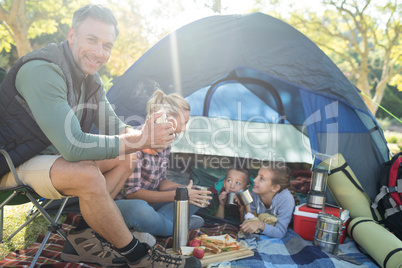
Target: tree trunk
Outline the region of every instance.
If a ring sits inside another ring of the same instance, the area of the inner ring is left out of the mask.
[[[372,103],[374,104],[370,109],[373,114],[374,115],[375,115],[379,107],[376,103],[380,103],[384,95],[385,88],[387,83],[382,82],[380,81],[377,85],[375,89],[375,95],[373,99],[374,102]]]
[[[365,96],[362,96],[363,99],[369,110],[373,112],[373,107],[377,105],[373,105],[372,96],[370,88],[370,84],[368,79],[369,69],[367,66],[366,62],[368,62],[364,59],[362,59],[360,69],[356,72],[358,73],[358,77],[356,85],[358,89],[359,89],[363,92]]]
[[[19,57],[21,57],[28,53],[28,52],[32,51],[32,48],[30,42],[28,38],[28,33],[27,29],[23,29],[23,27],[17,27],[15,28],[11,28],[13,32],[14,36],[14,41],[15,41],[18,54]]]
[[[0,10],[1,19],[7,23],[6,26],[8,26],[14,40],[16,48],[17,48],[18,56],[21,57],[32,50],[28,35],[29,23],[26,14],[26,0],[14,0],[11,7],[9,12],[7,12],[3,9]]]
[[[26,15],[26,1],[24,0],[18,0],[14,3],[18,5],[17,10],[14,14],[16,13],[16,15],[12,20],[12,24],[11,22],[10,26],[14,34],[14,41],[15,39],[18,55],[20,58],[32,50],[30,42],[28,36],[29,23],[28,23]],[[19,2],[19,4],[16,3]]]
[[[384,61],[382,71],[381,79],[377,84],[375,90],[375,94],[374,98],[373,98],[376,103],[380,103],[384,95],[384,92],[387,84],[390,80],[391,79],[390,70],[390,62],[389,58],[390,50],[388,50],[385,55],[386,55]],[[380,106],[376,105],[371,110],[374,115],[376,115],[375,114],[379,107]]]

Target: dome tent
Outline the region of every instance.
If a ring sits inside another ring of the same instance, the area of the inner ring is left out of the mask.
[[[309,39],[291,26],[273,17],[258,12],[245,15],[217,15],[195,21],[169,34],[150,49],[121,76],[113,80],[113,85],[107,95],[115,110],[128,124],[137,125],[144,121],[146,110],[146,103],[154,91],[156,83],[166,93],[179,92],[189,101],[191,108],[191,117],[186,134],[178,139],[171,150],[175,153],[186,153],[276,160],[281,158],[290,163],[312,163],[313,155],[317,153],[328,155],[342,154],[371,199],[375,198],[379,170],[382,163],[389,159],[389,152],[381,129],[354,86],[328,57]]]

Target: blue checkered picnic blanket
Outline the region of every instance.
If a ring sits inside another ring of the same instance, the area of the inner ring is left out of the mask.
[[[346,238],[344,243],[339,246],[339,250],[337,255],[333,255],[322,250],[311,242],[305,240],[292,230],[290,228],[284,238],[269,238],[263,235],[258,236],[259,241],[249,241],[245,240],[249,246],[253,247],[255,252],[254,256],[239,260],[230,262],[230,266],[226,266],[223,262],[220,267],[250,267],[256,268],[261,267],[276,267],[280,268],[303,267],[316,268],[347,267],[379,267],[370,257],[360,252],[353,240]]]
[[[275,238],[269,238],[263,235],[257,235],[258,240],[245,240],[242,242],[252,247],[255,252],[254,256],[234,261],[221,263],[219,267],[228,267],[232,268],[249,267],[257,268],[262,267],[275,267],[282,268],[305,267],[312,268],[317,267],[321,268],[342,267],[348,268],[353,267],[367,268],[378,267],[372,259],[359,251],[354,241],[347,237],[345,242],[339,246],[339,254],[336,256],[325,252],[313,245],[311,241],[306,241],[291,229],[289,229],[286,235],[283,239]],[[64,241],[58,233],[52,234],[37,263],[37,267],[42,267],[63,268],[67,267],[76,268],[94,268],[99,266],[86,263],[65,263],[60,260],[60,254],[64,244]],[[33,245],[26,249],[12,252],[2,260],[0,260],[0,267],[28,267],[40,245],[43,235],[41,235]],[[237,237],[238,228],[232,225],[224,223],[216,223],[207,225],[202,228],[195,229],[190,232],[190,237],[194,237],[201,234],[218,235],[227,233],[233,237]],[[81,216],[70,212],[62,228],[67,232],[73,228]],[[158,239],[159,247],[171,247],[172,237]],[[217,266],[217,264],[213,264],[209,266]]]

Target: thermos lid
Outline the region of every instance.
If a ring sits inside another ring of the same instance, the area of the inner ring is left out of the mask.
[[[324,166],[320,165],[316,165],[313,169],[312,171],[314,172],[321,173],[328,173],[328,168]]]
[[[188,191],[189,190],[185,187],[178,187],[176,190],[175,199],[176,201],[189,200]]]

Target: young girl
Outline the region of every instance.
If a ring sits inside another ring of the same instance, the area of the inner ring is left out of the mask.
[[[148,236],[146,239],[154,240],[154,238],[149,238],[148,233],[152,235],[167,236],[172,235],[173,229],[173,214],[174,208],[173,204],[176,188],[181,185],[166,179],[166,175],[171,147],[159,151],[147,150],[137,152],[134,172],[127,180],[121,191],[116,197],[116,203],[120,210],[127,225],[130,229],[136,231],[133,236]],[[187,101],[180,95],[175,93],[166,95],[160,90],[156,90],[147,104],[147,114],[150,115],[161,110],[168,115],[168,119],[176,128],[176,134],[184,132],[190,115],[190,107]],[[189,185],[183,185],[188,188],[190,208],[190,228],[198,228],[202,226],[204,222],[202,218],[193,214],[201,207],[203,203],[209,204],[209,201],[201,201],[205,199],[211,199],[210,195],[206,197],[202,194],[211,194],[211,192],[192,189],[193,184],[190,179]]]
[[[263,234],[269,237],[276,238],[281,238],[285,236],[289,224],[292,218],[293,211],[295,207],[296,202],[298,202],[297,198],[290,189],[290,180],[289,171],[284,163],[276,163],[271,167],[267,165],[263,165],[259,171],[257,176],[254,180],[254,184],[252,192],[253,202],[245,207],[245,218],[246,220],[254,217],[253,212],[257,214],[264,213],[268,213],[277,217],[278,222],[273,226],[265,223],[259,220],[243,222],[240,226],[240,230],[246,233],[255,233],[260,231]]]
[[[236,193],[241,190],[245,188],[250,184],[251,185],[252,181],[250,178],[250,173],[247,169],[235,167],[232,167],[228,169],[225,177],[217,181],[210,190],[213,194],[213,199],[210,206],[211,208],[211,213],[215,215],[216,217],[229,220],[239,224],[243,219],[243,211],[244,207],[238,206],[226,206],[227,195],[230,193]]]

